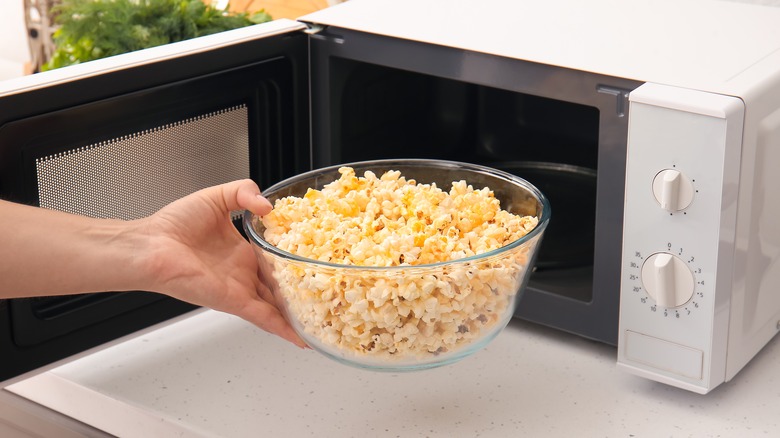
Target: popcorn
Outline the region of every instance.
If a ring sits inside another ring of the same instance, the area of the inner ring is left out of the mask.
[[[527,248],[478,260],[429,266],[489,252],[509,244],[530,232],[539,223],[535,217],[515,215],[504,210],[489,188],[475,189],[464,181],[454,181],[448,193],[433,184],[420,184],[396,171],[389,171],[379,176],[369,171],[359,178],[351,167],[341,167],[340,178],[324,186],[322,190],[309,189],[303,197],[278,198],[272,211],[263,218],[264,238],[280,249],[309,259],[347,266],[342,269],[287,261],[281,262],[268,255],[281,294],[287,302],[291,318],[302,326],[304,331],[324,344],[345,352],[382,358],[427,356],[454,351],[504,326],[528,262]],[[354,268],[359,267],[393,267],[392,270]]]

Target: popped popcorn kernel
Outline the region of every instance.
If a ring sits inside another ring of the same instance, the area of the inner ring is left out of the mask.
[[[501,209],[500,202],[489,188],[476,189],[464,181],[454,181],[447,192],[434,184],[423,184],[405,177],[398,171],[390,170],[379,176],[369,170],[359,177],[351,167],[341,167],[340,178],[317,190],[310,188],[303,197],[287,197],[276,200],[273,210],[262,218],[265,240],[278,248],[305,258],[339,265],[404,268],[391,270],[330,269],[318,270],[308,265],[277,261],[269,256],[269,261],[275,264],[273,273],[292,318],[321,343],[353,354],[387,358],[404,358],[436,355],[457,350],[504,323],[529,261],[528,248],[490,258],[437,266],[428,265],[462,259],[489,252],[507,245],[524,236],[538,225],[538,218],[531,216],[518,216]]]

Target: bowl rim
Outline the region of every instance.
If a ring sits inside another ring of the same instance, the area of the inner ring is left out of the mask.
[[[252,223],[256,215],[248,210],[244,211],[242,221],[245,232],[248,238],[262,249],[280,257],[305,263],[334,268],[353,270],[390,271],[400,271],[435,268],[468,262],[485,261],[524,244],[542,233],[548,225],[551,215],[551,207],[548,199],[539,189],[523,178],[501,170],[482,165],[448,160],[428,159],[381,159],[352,162],[328,166],[308,171],[283,180],[262,191],[264,197],[266,193],[273,193],[289,185],[314,176],[321,173],[336,171],[342,167],[378,166],[412,166],[465,170],[482,173],[505,180],[521,186],[530,191],[542,205],[542,213],[535,228],[524,236],[502,247],[483,253],[461,258],[434,263],[414,265],[374,266],[342,264],[323,261],[300,256],[281,249],[267,242],[255,229]]]

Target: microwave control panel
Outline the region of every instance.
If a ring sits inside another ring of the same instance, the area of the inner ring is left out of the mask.
[[[630,95],[628,147],[627,153],[623,251],[622,255],[618,365],[636,374],[700,393],[706,393],[724,380],[728,316],[728,300],[731,286],[730,267],[732,261],[737,199],[735,189],[739,176],[739,162],[744,104],[737,98],[692,90],[645,83]],[[723,230],[731,230],[732,235],[725,235]]]

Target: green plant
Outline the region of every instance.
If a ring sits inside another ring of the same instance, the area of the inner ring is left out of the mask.
[[[206,4],[201,0],[62,0],[61,4],[55,6],[56,22],[60,26],[54,34],[55,50],[50,60],[40,70],[48,70],[137,50],[269,21],[271,17],[262,10],[253,14],[241,13],[228,13]]]

